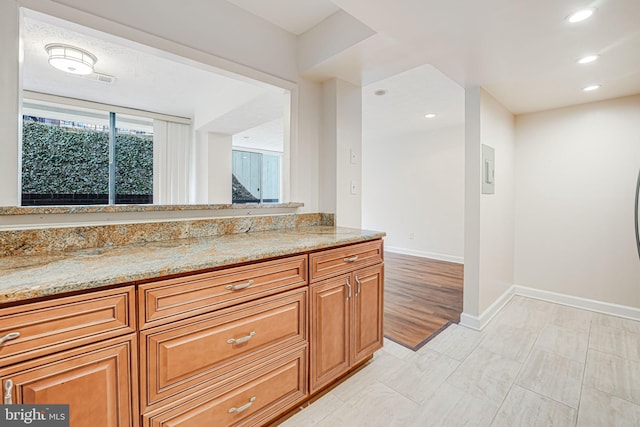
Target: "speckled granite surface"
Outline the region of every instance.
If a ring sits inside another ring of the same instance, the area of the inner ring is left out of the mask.
[[[381,232],[326,226],[303,226],[276,230],[238,233],[205,237],[159,241],[36,255],[7,256],[0,258],[0,304],[61,293],[153,278],[303,252],[380,238],[385,234]]]
[[[286,214],[251,216],[229,217],[206,219],[180,220],[88,226],[31,228],[15,230],[0,230],[0,257],[20,255],[43,255],[48,253],[144,243],[178,239],[208,237],[218,235],[256,231],[279,230],[305,226],[334,225],[334,218],[333,214],[315,213],[306,214]]]

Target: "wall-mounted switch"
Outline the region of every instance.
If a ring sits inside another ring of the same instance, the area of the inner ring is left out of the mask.
[[[358,193],[358,189],[357,182],[353,180],[350,183],[350,193],[353,195],[357,195]]]
[[[358,164],[359,159],[358,158],[358,153],[352,149],[350,149],[350,163],[353,164]]]

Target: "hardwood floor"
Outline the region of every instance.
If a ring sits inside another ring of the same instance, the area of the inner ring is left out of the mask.
[[[451,323],[459,322],[463,299],[463,265],[437,260],[385,252],[384,333],[387,338],[413,350],[417,350],[439,331]]]

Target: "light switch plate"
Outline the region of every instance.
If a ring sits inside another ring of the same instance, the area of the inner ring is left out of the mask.
[[[482,147],[482,194],[495,194],[495,152],[494,148],[483,144]]]
[[[350,193],[353,195],[357,195],[358,193],[358,189],[357,182],[354,180],[353,179],[350,183]]]

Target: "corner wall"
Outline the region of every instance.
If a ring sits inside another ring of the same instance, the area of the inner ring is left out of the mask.
[[[640,167],[640,95],[518,116],[516,130],[518,144],[516,181],[518,192],[516,208],[515,259],[515,284],[537,289],[610,303],[640,308],[640,263],[635,244],[633,217],[635,185]]]
[[[465,111],[465,157],[466,161],[465,194],[465,242],[464,311],[460,322],[474,328],[481,328],[497,308],[501,299],[514,283],[515,187],[515,120],[512,114],[485,91],[477,87],[466,90]],[[495,194],[481,194],[481,144],[489,145],[495,149]]]

